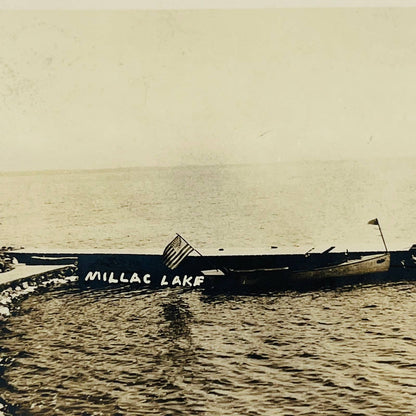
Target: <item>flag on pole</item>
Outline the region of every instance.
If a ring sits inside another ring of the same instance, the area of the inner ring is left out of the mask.
[[[380,233],[380,235],[382,239],[385,249],[385,250],[387,254],[388,250],[383,234],[381,229],[380,224],[377,218],[376,218],[369,221],[368,224],[373,225],[377,225],[379,229]]]
[[[189,244],[178,234],[166,247],[163,253],[163,261],[166,266],[172,270],[179,266],[179,264],[195,249]]]

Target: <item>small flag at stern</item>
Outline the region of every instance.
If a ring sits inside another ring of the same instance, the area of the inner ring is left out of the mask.
[[[179,266],[180,263],[194,250],[192,246],[188,243],[178,234],[166,247],[163,253],[163,261],[166,266],[172,270]]]
[[[379,223],[377,218],[373,219],[368,222],[368,224],[373,225],[379,225]]]

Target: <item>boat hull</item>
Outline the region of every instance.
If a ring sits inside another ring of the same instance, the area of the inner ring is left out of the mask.
[[[243,270],[230,269],[223,272],[220,270],[203,271],[207,285],[212,288],[219,287],[255,287],[259,288],[289,286],[311,283],[324,283],[341,279],[345,283],[345,278],[361,277],[379,275],[388,272],[390,268],[390,253],[383,254],[363,256],[359,258],[321,267],[315,267],[298,269],[286,267]]]
[[[358,269],[354,262],[368,256],[382,256],[386,253],[378,251],[343,251],[295,253],[276,253],[276,249],[268,252],[227,254],[223,252],[204,256],[190,254],[174,271],[168,269],[163,263],[162,255],[152,252],[144,253],[136,253],[128,251],[79,252],[71,251],[39,251],[17,250],[10,253],[21,263],[38,265],[41,261],[49,265],[53,257],[60,262],[62,258],[75,257],[80,286],[112,286],[117,285],[134,288],[141,287],[163,288],[173,286],[181,286],[187,288],[210,288],[213,280],[216,284],[231,288],[235,287],[255,285],[277,288],[294,287],[299,288],[315,286],[312,282],[336,282],[342,280],[341,285],[371,281],[385,281],[416,280],[416,244],[409,249],[390,251],[390,268],[386,274],[379,267],[375,273],[363,269],[362,264]],[[222,270],[235,270],[240,271],[232,276],[206,276],[202,279],[206,270],[215,268]],[[339,277],[339,270],[331,271],[332,265],[339,265],[347,262],[348,266],[342,273],[344,277]],[[317,274],[315,269],[320,269]]]
[[[381,273],[387,272],[390,267],[390,254],[386,253],[387,254],[372,256],[364,256],[358,259],[347,261],[343,263],[310,270],[291,271],[291,279],[323,279],[353,276],[362,276],[370,274]]]

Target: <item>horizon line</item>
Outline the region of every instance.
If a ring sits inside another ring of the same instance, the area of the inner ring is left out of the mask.
[[[76,168],[48,168],[44,169],[14,170],[0,170],[0,176],[13,175],[40,174],[66,173],[87,172],[109,171],[120,170],[145,169],[166,169],[183,168],[233,166],[259,166],[264,165],[287,164],[310,163],[340,162],[369,161],[398,160],[416,159],[416,156],[383,156],[372,158],[364,157],[332,159],[303,159],[281,160],[270,162],[246,162],[224,163],[213,163],[199,164],[195,163],[185,164],[163,165],[142,165],[120,166],[116,166],[85,168],[80,167]]]

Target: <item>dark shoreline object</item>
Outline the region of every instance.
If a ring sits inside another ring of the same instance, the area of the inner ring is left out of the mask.
[[[7,250],[11,250],[13,248],[9,247],[9,248],[3,246],[0,250],[0,273],[8,272],[14,268],[13,258],[7,253]]]
[[[82,251],[52,251],[16,250],[11,253],[19,262],[29,265],[43,263],[47,265],[58,264],[69,258],[77,263],[77,272],[80,286],[122,286],[128,288],[146,287],[150,289],[161,289],[173,286],[179,286],[192,289],[204,289],[208,287],[207,282],[196,278],[203,275],[202,271],[212,269],[226,270],[281,269],[287,267],[291,270],[307,270],[339,264],[347,261],[351,262],[366,256],[385,255],[384,251],[369,251],[321,250],[308,250],[306,255],[304,249],[297,249],[297,252],[281,252],[275,249],[267,249],[250,253],[230,253],[225,249],[219,253],[217,249],[203,256],[191,254],[174,270],[170,270],[164,265],[162,255],[157,250],[140,253],[132,251],[118,250],[101,251],[96,250]],[[390,267],[387,272],[377,273],[375,277],[382,281],[416,280],[416,244],[406,249],[390,250]],[[280,282],[273,278],[273,286],[307,286],[308,280],[283,278],[282,272]],[[335,278],[334,280],[344,279],[346,283],[364,281],[375,276],[371,275],[358,276]],[[101,275],[101,279],[96,278],[92,281],[87,276],[95,275]],[[105,272],[108,279],[103,279]],[[110,280],[111,273],[115,274]],[[266,282],[266,287],[271,285]]]

